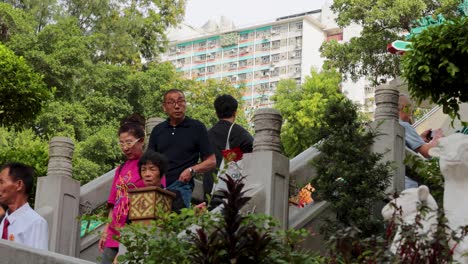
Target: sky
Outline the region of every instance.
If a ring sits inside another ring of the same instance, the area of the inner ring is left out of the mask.
[[[233,21],[236,27],[240,27],[255,24],[272,21],[279,17],[320,9],[326,0],[187,0],[185,23],[196,27],[200,27],[211,18],[218,22],[221,15],[223,15]]]

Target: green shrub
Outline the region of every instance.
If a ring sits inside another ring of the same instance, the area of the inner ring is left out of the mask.
[[[318,263],[319,257],[314,258],[297,250],[295,246],[299,239],[306,235],[305,230],[296,230],[280,231],[276,229],[277,223],[270,217],[263,215],[242,215],[239,210],[251,199],[244,196],[245,192],[242,179],[234,180],[228,176],[227,179],[223,179],[227,185],[227,190],[222,191],[224,209],[219,214],[207,213],[201,213],[185,208],[179,216],[175,213],[164,215],[150,226],[127,225],[121,233],[121,241],[127,248],[129,252],[118,259],[132,263]]]
[[[340,228],[355,226],[363,232],[359,233],[365,237],[377,234],[383,230],[383,222],[372,212],[376,204],[384,199],[385,195],[384,191],[389,186],[390,178],[390,162],[381,162],[382,154],[372,153],[371,148],[378,133],[370,128],[363,127],[358,118],[356,107],[347,99],[335,100],[327,107],[325,118],[326,125],[319,132],[326,137],[317,147],[321,154],[312,162],[317,170],[317,176],[312,183],[315,188],[319,198],[329,201],[337,216],[337,221],[333,221],[326,225],[324,231],[333,233]]]

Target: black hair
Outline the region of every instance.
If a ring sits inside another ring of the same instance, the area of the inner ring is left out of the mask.
[[[141,176],[141,170],[142,166],[148,163],[151,163],[159,168],[160,175],[161,177],[166,173],[168,166],[168,162],[165,156],[158,152],[148,149],[142,156],[139,161],[138,164],[140,174]]]
[[[144,138],[145,136],[145,118],[141,115],[137,113],[135,113],[125,118],[121,121],[120,127],[118,131],[118,135],[122,134],[123,133],[128,133],[136,137],[137,138]]]
[[[218,118],[229,118],[233,116],[237,110],[238,106],[238,103],[236,99],[232,96],[228,94],[222,94],[224,95],[220,95],[215,99],[214,103],[214,107],[216,111]]]
[[[5,169],[9,169],[9,175],[12,179],[15,182],[20,180],[23,181],[25,188],[25,193],[28,197],[31,193],[33,188],[34,182],[34,177],[35,173],[33,168],[30,166],[17,162],[11,162],[13,163],[8,163],[0,167],[0,171],[3,171]]]
[[[185,96],[182,90],[174,88],[172,89],[171,89],[165,92],[162,99],[163,99],[163,102],[165,102],[166,96],[171,93],[179,93],[183,95],[185,98]]]

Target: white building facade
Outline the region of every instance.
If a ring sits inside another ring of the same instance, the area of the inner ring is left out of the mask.
[[[272,22],[236,29],[232,24],[221,17],[221,27],[211,20],[200,29],[184,28],[178,30],[183,34],[169,34],[170,42],[168,52],[162,55],[162,60],[172,62],[178,70],[187,78],[203,81],[209,79],[229,79],[234,86],[245,86],[244,100],[247,106],[254,108],[261,106],[268,106],[272,104],[270,97],[274,92],[279,81],[283,79],[294,79],[299,85],[310,73],[312,68],[320,70],[324,61],[319,50],[324,41],[334,39],[341,42],[359,34],[360,28],[340,29],[333,20],[332,14],[327,7],[325,10],[316,10],[305,13],[279,18]],[[362,105],[364,104],[364,87],[360,83],[344,82],[343,91],[352,100]]]

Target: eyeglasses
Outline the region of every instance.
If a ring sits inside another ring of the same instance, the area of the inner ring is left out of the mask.
[[[186,102],[186,100],[182,99],[181,100],[173,101],[168,101],[164,103],[167,105],[171,105],[169,106],[175,107],[177,105],[181,106],[185,106]]]
[[[131,141],[124,142],[120,142],[117,144],[121,147],[119,148],[130,148],[134,146],[141,138],[136,139],[135,141],[131,142]]]

